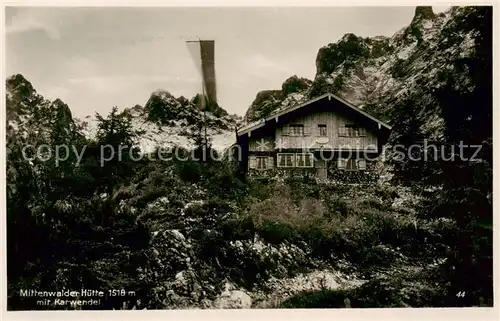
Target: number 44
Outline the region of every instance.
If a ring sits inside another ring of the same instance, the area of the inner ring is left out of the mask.
[[[456,296],[457,297],[461,298],[465,297],[465,291],[461,291],[457,293]]]

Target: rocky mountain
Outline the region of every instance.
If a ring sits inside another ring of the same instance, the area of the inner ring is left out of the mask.
[[[254,121],[271,113],[329,92],[333,93],[390,123],[392,119],[391,110],[408,94],[439,87],[442,80],[439,73],[453,68],[454,61],[472,56],[475,48],[475,38],[478,34],[478,30],[471,28],[470,19],[480,19],[481,13],[477,7],[454,7],[440,14],[434,14],[431,7],[417,7],[413,18],[409,25],[403,28],[390,37],[381,36],[365,38],[348,33],[335,43],[331,43],[319,49],[316,60],[316,75],[313,82],[306,80],[300,81],[300,86],[293,86],[301,79],[295,76],[284,82],[282,90],[270,90],[259,92],[244,117],[248,121]],[[434,111],[424,111],[429,135],[439,136],[442,121]],[[291,91],[284,88],[291,84]],[[465,79],[463,85],[468,86]]]
[[[295,75],[286,80],[282,85],[281,90],[265,90],[258,93],[245,115],[245,119],[248,121],[253,121],[265,117],[274,111],[285,107],[295,105],[307,100],[307,92],[313,83],[311,80],[304,78],[300,78]]]
[[[192,148],[194,144],[193,138],[200,129],[201,124],[206,124],[208,136],[214,149],[221,151],[232,144],[235,139],[234,128],[241,119],[235,115],[230,115],[222,108],[218,106],[210,106],[205,114],[198,108],[200,96],[196,96],[189,100],[181,96],[177,98],[166,91],[158,90],[151,94],[144,107],[137,105],[131,108],[126,108],[122,112],[131,116],[133,128],[139,134],[135,142],[142,152],[150,152],[160,145],[166,147],[180,146],[186,148]],[[21,75],[17,74],[7,78],[7,132],[10,140],[24,140],[24,143],[47,139],[53,131],[54,126],[58,126],[68,134],[90,138],[94,138],[97,132],[97,117],[88,115],[84,120],[73,119],[69,106],[59,99],[52,102],[46,99],[36,91],[31,83]]]
[[[59,98],[52,102],[46,99],[35,91],[31,83],[25,79],[22,75],[17,74],[7,79],[6,86],[6,109],[7,131],[7,138],[25,141],[35,137],[49,139],[51,134],[51,129],[55,126],[62,130],[69,136],[73,136],[77,134],[77,123],[73,120],[71,112],[68,106],[62,101]]]
[[[190,149],[195,146],[192,137],[196,135],[200,128],[200,124],[205,123],[207,127],[207,135],[210,139],[213,148],[221,152],[235,142],[235,128],[241,119],[235,115],[228,115],[225,110],[218,106],[204,114],[198,107],[198,95],[189,100],[182,96],[176,98],[167,91],[158,90],[153,92],[144,106],[137,105],[131,108],[126,108],[123,112],[131,115],[133,127],[139,134],[136,144],[145,152],[152,152],[156,146],[172,147],[179,146]],[[88,137],[94,137],[96,130],[96,122],[95,117],[87,116],[84,121],[85,132]]]
[[[49,147],[61,144],[71,145],[75,141],[85,139],[77,123],[73,118],[69,107],[59,99],[51,102],[36,92],[31,83],[19,74],[8,78],[6,82],[6,142],[7,164],[7,188],[9,192],[16,192],[16,181],[28,172],[33,185],[41,189],[42,182],[35,179],[37,175],[43,172],[44,168],[42,159],[48,159],[53,151]],[[36,152],[39,157],[34,157]]]
[[[434,14],[431,7],[417,7],[413,18],[408,26],[403,28],[390,37],[381,36],[365,38],[348,33],[335,43],[331,43],[319,49],[316,60],[316,77],[311,80],[294,75],[283,82],[281,89],[265,90],[258,93],[244,116],[244,122],[255,121],[281,109],[296,105],[328,92],[334,93],[389,123],[393,122],[393,109],[409,94],[428,92],[440,86],[443,72],[451,70],[457,60],[466,59],[474,53],[478,31],[467,22],[472,19],[480,19],[481,14],[476,7],[454,7],[444,13]],[[160,144],[171,146],[178,145],[189,148],[192,144],[191,136],[200,128],[196,126],[204,120],[207,124],[214,149],[223,150],[234,142],[234,127],[240,125],[241,119],[235,115],[229,115],[221,106],[208,106],[208,112],[204,115],[199,109],[199,98],[174,97],[167,91],[159,90],[152,93],[144,106],[137,105],[124,111],[133,115],[133,125],[141,134],[136,142],[145,151],[150,151]],[[34,90],[32,85],[19,74],[8,79],[7,96],[8,104],[18,107],[8,107],[8,119],[10,128],[36,128],[48,122],[39,120],[40,116],[33,117],[29,115],[47,115],[66,109],[61,115],[71,116],[68,107],[60,100],[48,102]],[[428,108],[420,113],[425,122],[423,131],[430,137],[438,139],[442,134],[442,120],[434,109]],[[88,116],[82,121],[71,121],[73,127],[80,126],[87,137],[94,137],[96,130],[96,117]],[[464,76],[463,86],[467,88],[467,80]],[[36,126],[28,126],[30,119]]]

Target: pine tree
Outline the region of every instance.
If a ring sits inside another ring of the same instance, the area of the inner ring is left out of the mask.
[[[117,107],[114,107],[106,119],[97,113],[96,118],[98,121],[98,131],[96,137],[96,143],[92,148],[95,157],[99,149],[99,169],[93,168],[97,172],[102,182],[101,186],[105,186],[105,191],[110,195],[117,184],[124,181],[133,174],[134,160],[138,158],[138,149],[133,146],[137,132],[133,130],[131,115],[125,112],[119,113]]]

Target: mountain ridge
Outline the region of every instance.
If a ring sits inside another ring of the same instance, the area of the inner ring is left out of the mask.
[[[291,94],[286,94],[281,90],[265,90],[258,93],[245,115],[245,122],[252,122],[278,111],[306,101],[328,92],[333,93],[359,107],[374,116],[390,124],[392,120],[392,109],[407,95],[417,91],[428,90],[440,86],[440,72],[443,68],[449,70],[457,59],[466,58],[474,53],[474,37],[478,31],[469,29],[464,21],[477,9],[473,7],[453,7],[445,12],[435,14],[430,7],[416,7],[414,16],[408,26],[402,28],[389,37],[381,36],[363,38],[350,33],[345,34],[341,39],[320,48],[316,58],[316,75],[310,84]],[[437,113],[429,111],[427,125],[430,136],[439,138],[442,134],[442,120]]]
[[[169,147],[177,146],[189,149],[195,147],[192,138],[203,122],[208,128],[207,133],[214,149],[222,151],[235,142],[234,129],[240,120],[239,116],[229,114],[221,107],[217,105],[208,107],[205,113],[199,109],[199,94],[189,100],[182,96],[176,98],[165,90],[154,90],[144,105],[137,105],[125,108],[120,112],[131,116],[133,128],[139,133],[136,143],[144,153],[153,152],[158,146]],[[68,105],[57,97],[54,101],[47,100],[35,90],[33,84],[20,74],[16,74],[7,78],[6,82],[7,88],[6,94],[7,106],[7,132],[9,137],[27,137],[34,134],[50,135],[50,124],[57,119],[67,131],[78,135],[82,135],[89,139],[93,139],[98,131],[96,116],[87,115],[84,119],[74,118]]]

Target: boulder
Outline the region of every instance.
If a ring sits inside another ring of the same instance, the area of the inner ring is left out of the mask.
[[[231,291],[226,291],[221,294],[214,302],[214,308],[221,309],[247,309],[251,308],[252,300],[250,296],[246,293],[242,291],[238,290],[233,290]]]

